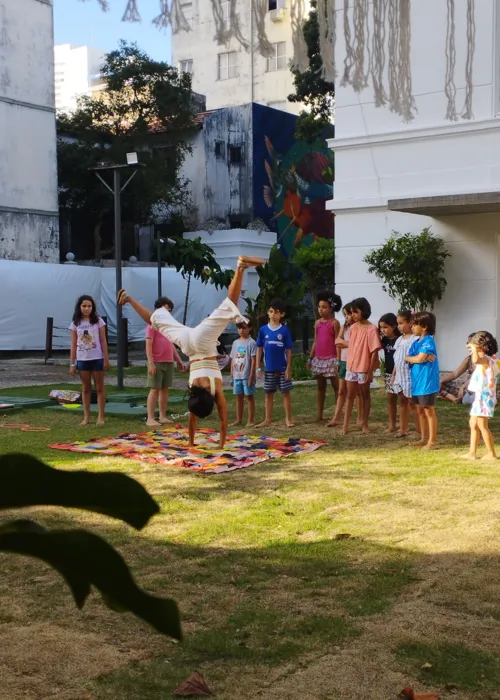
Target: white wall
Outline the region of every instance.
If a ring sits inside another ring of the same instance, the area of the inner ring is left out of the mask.
[[[469,332],[480,328],[500,333],[497,323],[497,239],[500,232],[500,220],[497,214],[451,216],[437,219],[387,211],[387,200],[400,198],[494,191],[500,189],[500,121],[497,117],[498,89],[495,48],[498,17],[495,12],[496,0],[484,0],[476,5],[476,43],[473,78],[473,121],[445,121],[447,102],[444,90],[445,75],[446,3],[433,0],[419,0],[412,4],[412,68],[413,90],[418,111],[413,121],[406,125],[399,116],[384,108],[375,109],[371,85],[359,95],[349,87],[338,86],[336,92],[336,138],[329,143],[335,152],[335,200],[329,204],[336,214],[337,278],[344,301],[363,294],[373,302],[375,319],[395,307],[362,261],[363,256],[386,239],[393,230],[417,233],[430,224],[433,232],[443,237],[452,256],[447,265],[448,289],[442,302],[436,307],[441,364],[444,369],[457,365],[464,355],[464,343]],[[466,0],[456,0],[456,65],[457,109],[461,110],[464,98],[466,47]],[[338,31],[336,64],[342,67],[345,54],[342,32]]]
[[[193,12],[192,31],[172,35],[172,64],[177,67],[180,61],[193,59],[193,90],[207,96],[207,110],[253,102],[264,104],[286,101],[289,94],[293,92],[293,78],[287,66],[284,70],[266,72],[266,59],[257,51],[246,51],[233,37],[227,47],[218,45],[214,38],[215,28],[211,3],[206,0],[193,0]],[[269,14],[266,19],[266,29],[271,43],[286,41],[287,45],[287,60],[293,56],[292,35],[289,12],[286,11],[284,22],[276,23],[271,21]],[[218,80],[218,54],[233,50],[237,52],[238,77],[226,80]],[[239,0],[237,4],[242,33],[247,38],[251,36],[251,3],[247,0]],[[302,107],[295,103],[287,103],[286,110],[297,114]]]
[[[84,95],[91,96],[90,76],[100,72],[106,54],[101,50],[86,46],[77,46],[69,44],[61,44],[54,47],[55,78],[55,101],[57,110],[68,112],[76,110],[78,98]]]
[[[58,261],[59,255],[57,199],[56,141],[54,98],[52,2],[32,0],[0,0],[0,63],[2,69],[0,91],[0,257],[47,262]]]

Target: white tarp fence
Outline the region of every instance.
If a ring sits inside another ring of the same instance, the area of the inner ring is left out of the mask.
[[[112,340],[116,335],[115,270],[110,268],[0,260],[0,351],[19,350],[43,350],[45,346],[47,317],[54,317],[54,350],[70,347],[68,327],[71,321],[76,299],[83,294],[89,294],[95,299],[99,313],[108,318],[109,335]],[[131,295],[151,310],[157,295],[157,269],[152,267],[124,267],[123,272],[123,284]],[[195,325],[208,315],[224,298],[226,290],[217,290],[212,284],[204,285],[199,281],[192,279],[187,317],[187,325]],[[162,292],[174,301],[174,316],[182,322],[187,282],[173,268],[163,268],[162,273]],[[130,307],[125,307],[124,315],[129,321],[129,341],[145,340],[145,324]]]

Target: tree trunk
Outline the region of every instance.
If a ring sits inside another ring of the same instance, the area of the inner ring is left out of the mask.
[[[98,260],[101,256],[101,245],[102,241],[101,236],[101,229],[103,224],[103,220],[99,219],[96,224],[94,228],[93,236],[94,244],[94,259]]]
[[[191,279],[191,274],[188,275],[188,276],[186,293],[183,318],[183,322],[184,326],[186,324],[188,307]]]

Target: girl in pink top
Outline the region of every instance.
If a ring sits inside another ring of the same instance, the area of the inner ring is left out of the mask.
[[[317,422],[322,422],[326,396],[327,381],[329,378],[336,397],[338,393],[338,366],[336,340],[340,330],[340,323],[334,318],[334,313],[340,311],[342,304],[341,298],[337,295],[327,291],[317,293],[318,314],[319,318],[315,324],[315,332],[313,345],[310,354],[308,365],[317,378]]]
[[[359,393],[363,402],[362,433],[369,433],[368,423],[371,407],[370,387],[375,369],[379,366],[379,352],[382,346],[378,328],[368,320],[371,315],[371,306],[365,298],[358,298],[351,303],[352,315],[354,322],[351,328],[347,360],[346,373],[347,397],[342,435],[348,432],[353,405]]]

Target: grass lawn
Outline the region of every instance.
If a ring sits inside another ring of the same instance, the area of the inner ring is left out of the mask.
[[[153,592],[176,598],[182,612],[185,641],[178,645],[158,635],[130,616],[111,613],[95,594],[82,611],[77,611],[60,577],[39,562],[0,554],[0,667],[3,671],[0,698],[55,698],[67,700],[151,700],[166,697],[194,670],[201,671],[218,698],[225,700],[394,699],[405,685],[467,700],[500,699],[500,564],[499,559],[500,465],[459,461],[468,441],[467,409],[439,404],[440,450],[425,454],[385,434],[385,395],[374,391],[373,432],[365,437],[355,428],[348,437],[313,422],[316,405],[314,387],[296,387],[293,396],[297,436],[326,439],[329,445],[309,455],[273,461],[226,475],[200,476],[183,469],[140,464],[131,460],[53,451],[46,443],[145,429],[138,419],[109,418],[105,428],[79,428],[77,416],[39,409],[1,418],[52,428],[48,433],[0,429],[0,452],[27,451],[62,469],[120,470],[141,481],[161,504],[161,512],[141,534],[103,517],[41,508],[32,516],[54,527],[84,526],[107,537],[124,555],[140,585]],[[278,396],[276,425],[268,432],[277,435],[287,434]],[[46,388],[5,390],[8,395],[47,396]],[[258,415],[262,413],[263,397],[258,393]]]

